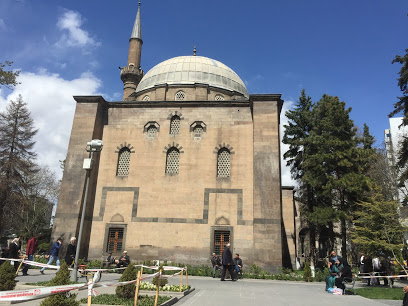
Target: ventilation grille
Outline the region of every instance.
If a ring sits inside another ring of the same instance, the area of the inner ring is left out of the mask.
[[[220,152],[219,152],[218,156],[217,169],[217,176],[220,177],[230,177],[230,152],[226,151],[228,150],[224,150]]]
[[[173,149],[168,151],[167,155],[166,170],[166,174],[174,175],[179,173],[179,152],[175,149]]]
[[[119,154],[117,172],[117,176],[128,176],[129,172],[130,156],[130,150],[128,149],[122,149]]]

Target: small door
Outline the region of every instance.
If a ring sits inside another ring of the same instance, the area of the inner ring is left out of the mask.
[[[231,236],[230,231],[221,231],[217,230],[215,231],[214,232],[214,245],[213,249],[216,254],[218,255],[222,255],[224,248],[226,244],[231,242]]]

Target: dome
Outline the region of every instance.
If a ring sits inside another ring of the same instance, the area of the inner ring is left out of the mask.
[[[220,62],[206,57],[196,56],[182,56],[178,57],[172,58],[160,63],[148,71],[144,76],[137,87],[135,92],[140,92],[162,84],[175,85],[189,85],[197,83],[204,84],[218,88],[238,92],[248,99],[248,92],[242,80],[232,69]]]

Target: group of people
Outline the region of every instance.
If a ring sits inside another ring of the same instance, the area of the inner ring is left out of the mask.
[[[101,268],[109,268],[112,264],[116,264],[116,268],[118,268],[127,267],[130,263],[130,258],[127,254],[127,251],[124,251],[122,255],[117,259],[116,258],[112,256],[112,252],[109,252],[107,257],[101,264]]]
[[[214,252],[211,258],[211,262],[213,267],[213,278],[217,277],[216,276],[216,271],[220,269],[221,277],[221,281],[225,281],[226,272],[228,271],[231,277],[232,281],[236,281],[238,279],[238,275],[242,272],[243,265],[242,260],[237,252],[232,259],[232,254],[230,250],[230,242],[225,247],[222,256],[222,261]]]
[[[34,256],[37,251],[38,245],[38,238],[36,234],[27,242],[25,254],[24,255],[21,249],[21,240],[19,236],[13,239],[9,246],[4,249],[1,254],[1,258],[20,259],[25,259],[29,261],[34,261]],[[46,256],[49,260],[48,259],[47,266],[55,262],[57,266],[60,266],[59,255],[59,251],[63,242],[62,238],[58,238],[56,242],[52,246],[50,253]],[[76,238],[72,237],[68,246],[64,259],[68,266],[72,265],[75,258],[76,252]],[[23,276],[27,276],[30,265],[25,263],[22,270]],[[20,261],[14,261],[14,269],[17,271],[20,265]],[[44,274],[45,267],[39,271]],[[4,263],[3,260],[0,264]]]
[[[328,264],[329,274],[325,277],[326,286],[325,290],[327,291],[331,288],[336,287],[345,290],[344,281],[352,281],[352,273],[351,268],[348,264],[347,261],[338,256],[336,252],[332,250],[329,260]]]
[[[372,258],[363,252],[361,252],[360,263],[359,271],[360,269],[360,274],[364,275],[385,276],[389,276],[395,274],[395,265],[391,257],[387,257],[380,253],[378,257]],[[376,277],[366,280],[368,286],[373,285],[380,285],[380,277]],[[384,286],[388,286],[389,281],[387,277],[384,277]],[[394,282],[390,279],[391,284]]]

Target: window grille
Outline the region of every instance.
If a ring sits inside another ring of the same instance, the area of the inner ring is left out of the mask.
[[[122,228],[109,228],[108,239],[106,250],[106,252],[111,252],[115,253],[120,252],[122,251],[123,245],[124,229]]]
[[[217,167],[217,176],[220,177],[230,177],[230,152],[226,149],[222,149],[218,152]]]
[[[118,161],[117,172],[117,176],[128,176],[129,172],[130,156],[130,150],[127,148],[122,148],[119,152]]]
[[[218,94],[215,96],[215,101],[221,101],[225,100],[223,96]]]
[[[202,137],[203,131],[204,131],[202,126],[200,125],[196,125],[198,126],[195,126],[193,130],[194,136],[195,137]]]
[[[150,101],[150,96],[149,95],[145,95],[142,100],[145,101]]]
[[[221,256],[227,243],[230,243],[230,231],[214,231],[214,241],[213,252],[217,254],[219,256]]]
[[[180,131],[180,117],[178,116],[173,116],[171,120],[170,127],[170,134],[173,135],[178,135]]]
[[[185,93],[182,91],[178,91],[175,95],[175,100],[178,101],[184,101],[185,99]]]
[[[150,138],[155,138],[158,131],[156,126],[152,125],[149,128],[148,126],[147,132],[147,136]]]
[[[179,155],[180,155],[179,151],[175,148],[172,148],[168,150],[166,158],[167,158],[166,163],[166,174],[172,175],[180,173],[179,172]]]

